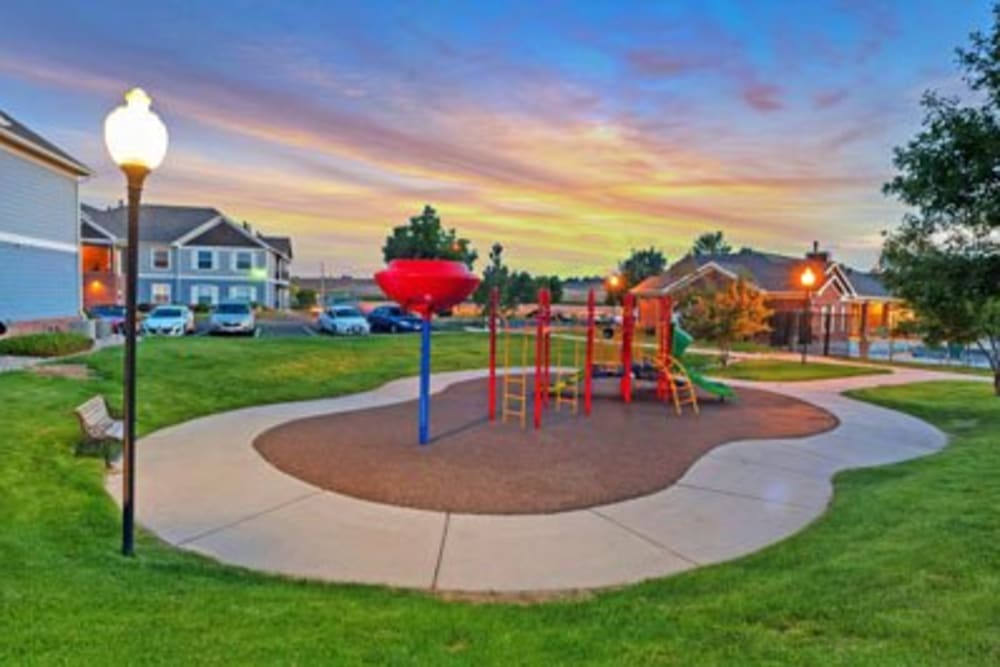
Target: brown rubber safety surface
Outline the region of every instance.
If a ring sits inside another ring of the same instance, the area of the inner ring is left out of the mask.
[[[491,423],[486,419],[488,388],[486,379],[458,383],[431,398],[432,442],[421,448],[417,443],[417,402],[309,418],[286,423],[261,434],[253,444],[260,454],[278,469],[314,485],[354,497],[406,507],[474,514],[535,514],[583,508],[645,495],[673,484],[698,458],[717,445],[737,440],[805,436],[831,429],[838,423],[832,414],[802,401],[769,392],[740,388],[736,402],[721,403],[706,397],[697,417],[687,408],[682,416],[655,399],[652,387],[639,387],[630,406],[616,397],[617,380],[596,380],[592,416],[581,415],[574,415],[567,409],[545,411],[542,430],[533,430],[529,408],[527,430],[510,421]]]

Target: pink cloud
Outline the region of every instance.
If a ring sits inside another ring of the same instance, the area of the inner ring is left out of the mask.
[[[771,112],[784,108],[784,102],[780,99],[782,92],[782,88],[774,85],[757,83],[753,83],[744,87],[741,92],[742,99],[752,108],[762,112]]]
[[[845,89],[834,89],[817,92],[813,97],[813,104],[816,109],[823,110],[831,108],[836,106],[848,98],[849,92]]]

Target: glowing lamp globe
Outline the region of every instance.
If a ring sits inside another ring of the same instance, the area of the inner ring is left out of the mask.
[[[810,288],[814,286],[816,281],[816,276],[811,267],[806,267],[802,273],[800,277],[800,281],[803,287]]]
[[[141,88],[134,88],[125,94],[125,104],[114,109],[105,120],[105,141],[109,152],[115,163],[121,167],[136,167],[150,171],[156,169],[162,162],[166,154],[168,139],[166,127],[157,114],[150,109],[151,99]]]

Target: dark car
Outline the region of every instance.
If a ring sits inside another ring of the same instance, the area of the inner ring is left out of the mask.
[[[422,322],[420,317],[408,312],[397,306],[381,306],[372,310],[368,316],[369,325],[372,332],[386,332],[391,333],[414,332],[421,330]]]
[[[108,322],[113,333],[121,333],[123,329],[126,316],[126,311],[124,306],[109,304],[95,306],[89,309],[88,314],[91,319]]]

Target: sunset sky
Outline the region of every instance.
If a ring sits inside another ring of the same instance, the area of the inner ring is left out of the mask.
[[[880,231],[896,223],[902,210],[879,192],[891,172],[891,150],[920,126],[919,96],[926,88],[960,91],[953,49],[990,23],[990,3],[958,0],[927,2],[830,1],[552,2],[63,2],[6,0],[0,13],[0,108],[63,147],[95,170],[82,189],[83,201],[103,205],[121,198],[124,183],[103,148],[102,121],[127,87],[142,85],[171,131],[167,161],[147,183],[146,202],[216,206],[233,218],[294,237],[297,275],[317,275],[321,259],[330,273],[363,273],[381,265],[380,245],[388,230],[430,202],[485,255],[497,239],[516,268],[567,275],[606,273],[632,247],[658,246],[676,260],[698,233],[722,228],[732,244],[798,254],[817,238],[841,259],[865,269],[876,259]]]

